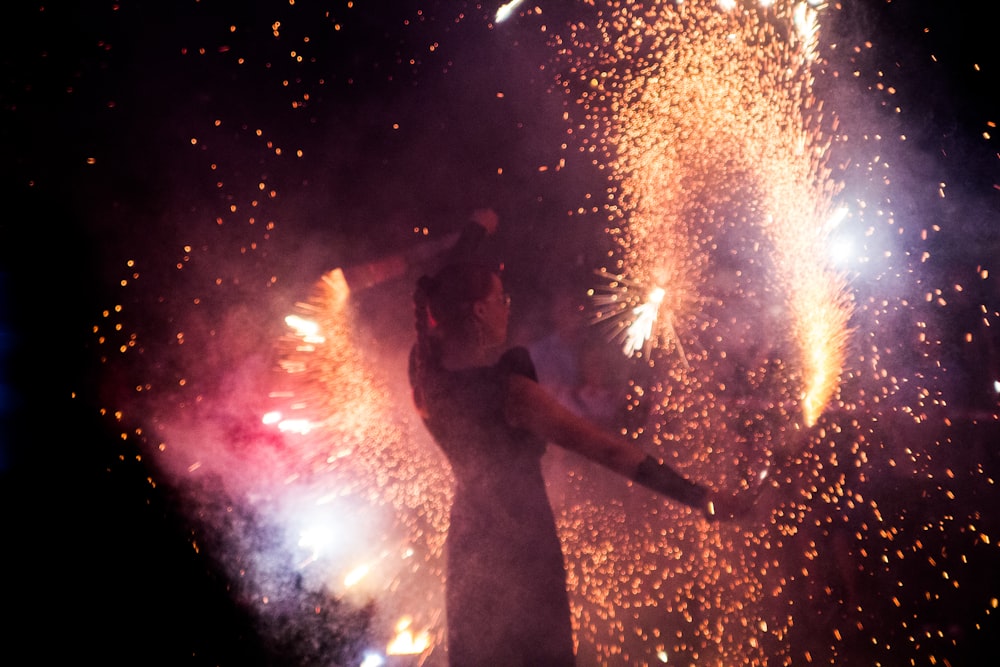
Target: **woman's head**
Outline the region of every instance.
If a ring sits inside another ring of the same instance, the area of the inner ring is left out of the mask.
[[[486,346],[503,344],[506,340],[509,303],[498,274],[489,267],[472,263],[454,263],[446,266],[432,277],[423,276],[418,282],[414,298],[418,334],[431,334],[444,340],[469,342]]]

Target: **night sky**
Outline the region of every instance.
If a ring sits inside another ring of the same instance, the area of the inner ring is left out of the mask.
[[[46,5],[18,0],[8,8],[3,53],[2,115],[4,216],[0,292],[3,362],[1,467],[6,529],[8,664],[91,660],[101,664],[281,665],[231,592],[230,580],[181,511],[188,491],[148,461],[150,441],[104,413],[126,403],[137,379],[155,387],[180,372],[190,384],[211,387],[227,364],[248,354],[260,336],[236,335],[211,347],[156,357],[180,326],[197,331],[250,331],[272,336],[282,309],[306,293],[322,272],[395,256],[460,229],[472,208],[493,207],[503,221],[496,240],[527,332],[552,297],[590,275],[610,243],[596,227],[580,232],[573,211],[605,185],[588,156],[565,149],[564,92],[552,89],[549,47],[540,25],[559,26],[594,11],[584,3],[553,2],[494,26],[492,4],[401,0],[389,2],[69,2]],[[841,53],[859,47],[836,80],[818,80],[816,89],[834,94],[846,128],[908,136],[906,142],[886,142],[885,159],[893,163],[896,217],[941,227],[919,272],[920,291],[942,289],[949,303],[934,323],[947,369],[940,379],[958,424],[965,424],[983,453],[984,477],[997,478],[997,397],[990,380],[997,363],[1000,256],[1000,153],[996,32],[1000,11],[971,2],[868,1],[830,10],[822,43],[837,42]],[[410,321],[410,312],[383,311],[375,296],[365,312],[376,346],[409,331],[378,329]],[[147,353],[137,361],[107,363],[133,327]],[[980,652],[982,665],[994,662],[1000,653],[986,634],[971,636],[959,659]],[[122,303],[129,324],[100,345],[93,331],[116,319],[104,313]],[[996,557],[977,566],[984,587],[1000,592]],[[969,329],[985,332],[984,348],[972,349],[962,338]],[[880,283],[854,280],[859,294],[879,293]],[[997,499],[979,495],[973,501],[988,510]],[[955,609],[956,623],[966,623],[966,609]]]

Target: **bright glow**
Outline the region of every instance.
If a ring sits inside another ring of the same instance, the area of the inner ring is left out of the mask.
[[[384,657],[375,653],[366,653],[359,667],[381,667],[386,664]]]
[[[846,218],[848,213],[848,207],[841,206],[836,209],[827,220],[824,226],[824,231],[828,232],[839,227]]]
[[[420,654],[427,650],[431,645],[429,633],[427,631],[423,631],[415,635],[410,627],[413,619],[407,616],[400,619],[396,627],[397,635],[389,644],[386,651],[387,655],[415,655]]]
[[[344,586],[350,588],[358,584],[363,578],[369,574],[370,568],[367,564],[363,564],[350,571],[344,578]]]
[[[305,319],[296,315],[287,315],[284,322],[291,328],[295,330],[297,335],[301,337],[307,343],[321,344],[325,342],[325,337],[319,333],[319,325],[314,321]]]
[[[830,243],[828,253],[830,258],[835,264],[843,266],[851,262],[855,257],[855,245],[849,238],[840,238]]]
[[[846,295],[840,294],[840,301],[814,301],[809,307],[810,313],[801,313],[797,319],[799,326],[799,339],[803,353],[802,366],[805,389],[802,399],[803,416],[806,426],[812,426],[828,404],[839,384],[839,374],[844,365],[848,332],[847,319],[849,312]]]
[[[996,380],[993,384],[994,391],[999,394],[1000,394],[1000,380]]]
[[[301,531],[299,539],[298,546],[316,552],[320,551],[324,547],[328,546],[333,543],[334,536],[332,532],[329,528],[321,526],[317,526]]]
[[[281,421],[282,417],[282,413],[279,411],[269,411],[263,415],[262,419],[262,423],[266,425],[272,425],[277,424]]]
[[[657,317],[658,311],[666,292],[661,288],[657,287],[652,290],[646,302],[634,308],[632,312],[635,316],[634,321],[627,327],[623,351],[626,355],[630,356],[641,350],[652,335],[652,329]]]
[[[811,59],[815,57],[815,52],[819,27],[818,15],[816,11],[804,2],[801,2],[795,7],[793,20],[796,28],[802,40],[806,46],[807,58]]]
[[[284,419],[277,423],[279,431],[284,432],[296,433],[302,435],[308,434],[315,427],[314,423],[307,419]]]
[[[511,0],[511,1],[500,6],[497,11],[495,17],[495,22],[500,23],[508,19],[523,2],[523,0]]]

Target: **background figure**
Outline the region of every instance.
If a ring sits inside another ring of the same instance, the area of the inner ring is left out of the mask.
[[[629,374],[628,360],[622,353],[619,346],[613,345],[597,332],[588,331],[579,348],[579,378],[569,397],[569,407],[578,414],[590,418],[606,429],[616,432],[623,428],[625,421],[625,408]]]
[[[584,303],[569,290],[560,290],[552,293],[547,321],[547,333],[526,344],[535,365],[539,383],[570,410],[595,421],[606,428],[616,431],[623,426],[626,390],[630,373],[629,362],[620,349],[587,319]]]
[[[547,316],[543,322],[544,330],[541,336],[537,335],[526,345],[535,364],[539,382],[561,401],[567,405],[571,404],[570,395],[581,382],[581,351],[587,327],[579,300],[568,289],[556,289],[550,295]]]

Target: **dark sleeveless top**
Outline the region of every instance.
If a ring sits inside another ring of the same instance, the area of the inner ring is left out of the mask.
[[[426,426],[452,466],[456,484],[446,548],[447,560],[446,597],[450,667],[541,665],[554,667],[575,664],[563,556],[539,463],[547,443],[527,431],[511,427],[503,416],[509,378],[514,373],[537,381],[533,362],[525,348],[512,348],[495,365],[450,371],[440,368],[425,369],[418,376],[410,375],[423,397]]]

